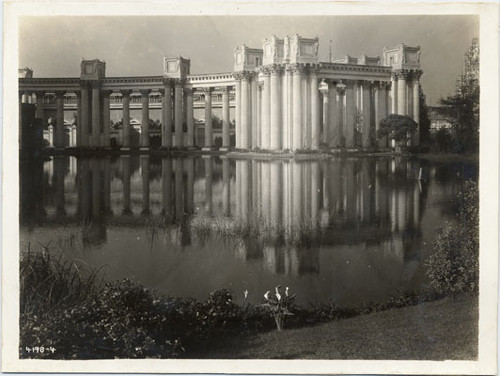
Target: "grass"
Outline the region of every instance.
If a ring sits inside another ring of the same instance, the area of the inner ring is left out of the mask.
[[[421,360],[432,360],[457,359],[472,360],[477,358],[478,318],[478,310],[477,295],[469,294],[461,294],[453,299],[447,298],[414,306],[393,309],[320,324],[315,326],[259,333],[250,336],[228,338],[198,354],[201,358],[224,359],[379,359],[398,360],[402,359]]]

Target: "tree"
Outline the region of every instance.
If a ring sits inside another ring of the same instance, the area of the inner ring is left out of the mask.
[[[464,74],[459,77],[455,94],[446,98],[441,98],[440,103],[449,107],[454,113],[455,119],[452,123],[452,128],[455,144],[454,148],[456,152],[460,152],[477,151],[479,146],[479,44],[475,38],[465,55],[464,64]]]
[[[419,88],[419,120],[420,140],[420,144],[425,146],[431,144],[431,140],[430,129],[431,123],[430,121],[428,107],[426,103],[426,97],[423,91],[421,85]]]
[[[417,131],[418,125],[411,117],[404,115],[392,114],[387,117],[381,120],[379,124],[379,129],[376,136],[380,139],[387,136],[391,139],[395,140],[397,147],[406,146],[408,142]]]

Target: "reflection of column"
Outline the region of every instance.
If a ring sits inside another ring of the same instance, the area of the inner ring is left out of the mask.
[[[240,164],[241,180],[241,219],[245,221],[249,219],[249,216],[251,204],[251,188],[250,183],[251,185],[250,172],[250,160],[242,160]]]
[[[172,216],[172,159],[168,158],[163,158],[162,161],[162,213],[171,218]]]
[[[131,197],[130,196],[131,192],[130,188],[131,166],[130,155],[121,155],[122,169],[122,173],[123,195],[123,214],[125,215],[131,213],[130,201]]]
[[[405,230],[406,226],[407,219],[406,206],[406,193],[404,189],[402,189],[398,191],[397,216],[398,214],[397,222],[398,220],[398,231],[401,232]]]
[[[55,141],[55,145],[56,149],[65,147],[65,133],[64,118],[63,97],[65,93],[64,91],[56,91],[55,96],[56,94],[56,124]]]
[[[56,198],[56,210],[58,216],[63,216],[66,214],[65,205],[65,186],[64,182],[66,169],[65,163],[67,157],[55,156],[53,166],[54,171],[53,178],[53,185],[55,186]]]
[[[92,85],[92,134],[91,141],[92,139],[91,146],[94,147],[99,147],[100,145],[101,116],[100,99],[100,83],[95,81]]]
[[[179,79],[175,82],[174,103],[174,110],[175,130],[174,147],[183,147],[183,119],[182,98],[183,92],[182,83]]]
[[[270,91],[271,93],[270,100],[271,104],[270,125],[270,149],[276,150],[281,148],[281,120],[280,116],[281,112],[280,80],[281,70],[274,66],[271,72],[271,76],[270,81],[271,87]]]
[[[293,138],[293,145],[292,149],[295,150],[302,148],[302,125],[302,78],[303,68],[298,65],[294,67],[293,76]]]
[[[186,160],[187,168],[187,191],[186,189],[187,201],[186,199],[187,205],[186,210],[187,214],[192,214],[194,211],[194,162],[195,162],[194,158],[189,158]]]
[[[310,71],[311,97],[311,129],[312,133],[311,138],[311,149],[315,150],[319,149],[320,139],[319,109],[319,98],[318,83],[317,72],[313,67]]]
[[[129,149],[131,144],[130,121],[130,98],[131,90],[121,90],[122,98],[122,113],[123,111],[122,118],[122,146],[125,150]]]
[[[262,130],[261,137],[261,148],[265,150],[270,149],[271,117],[271,81],[270,74],[269,70],[263,70],[261,74],[263,75],[262,107],[261,105],[262,110],[261,129]]]
[[[223,90],[223,94],[222,99],[223,99],[222,118],[222,148],[226,150],[230,149],[230,136],[229,132],[230,122],[229,117],[230,119],[229,96],[229,87],[225,86],[222,90]]]
[[[90,142],[89,137],[89,89],[87,84],[82,83],[81,92],[81,128],[80,126],[81,134],[81,146],[88,147]]]
[[[271,181],[270,162],[260,162],[261,170],[261,174],[262,198],[261,207],[262,213],[262,217],[265,223],[269,223],[271,218],[270,219],[271,199],[271,194],[272,190],[277,187],[271,187]]]
[[[406,85],[407,72],[403,71],[400,71],[398,75],[397,102],[397,113],[400,115],[407,115],[407,105],[406,101],[407,91],[407,83]]]
[[[176,220],[180,221],[183,217],[184,212],[183,203],[184,202],[183,197],[183,172],[182,159],[177,157],[174,161],[175,183],[175,216]]]
[[[103,179],[102,177],[103,205],[103,211],[107,214],[111,213],[111,163],[110,158],[111,157],[107,156],[103,159],[101,159],[102,163]]]
[[[172,146],[172,88],[170,79],[164,79],[163,84],[162,110],[162,147],[169,148]]]
[[[356,200],[357,196],[355,180],[355,161],[349,160],[346,164],[345,172],[346,174],[346,188],[344,194],[346,197],[345,202],[346,202],[345,206],[346,216],[347,221],[351,222],[356,220]]]
[[[418,229],[419,228],[420,220],[420,192],[418,184],[415,184],[413,191],[413,210],[414,208],[413,217],[413,223],[414,229]]]
[[[270,212],[271,216],[270,218],[272,225],[277,227],[281,226],[282,212],[281,214],[282,208],[281,206],[282,202],[283,185],[282,180],[282,164],[279,162],[266,162],[269,166],[270,170],[270,183],[271,189]]]
[[[212,216],[213,211],[212,196],[212,157],[204,157],[205,177],[205,206],[206,212],[208,216]]]
[[[94,219],[99,218],[100,214],[101,205],[100,200],[100,164],[98,159],[92,159],[90,162],[91,166],[92,178],[92,214]]]
[[[319,162],[315,161],[311,163],[311,215],[312,223],[315,224],[318,219],[318,215],[320,199],[321,190],[320,189],[320,175]]]
[[[292,216],[291,220],[292,234],[298,229],[303,219],[302,216],[302,191],[304,183],[302,179],[302,169],[300,164],[295,161],[291,163],[292,173],[292,190],[293,188],[292,197]]]
[[[142,214],[150,214],[150,164],[149,155],[141,155],[140,158],[141,169],[142,185],[142,195],[143,205]]]
[[[205,89],[205,149],[212,149],[213,140],[212,117],[212,89],[214,89],[210,87]]]
[[[149,134],[149,97],[150,89],[144,89],[140,91],[141,95],[142,113],[142,118],[141,125],[142,129],[141,134],[141,148],[148,149],[150,145]]]
[[[369,148],[371,145],[371,137],[372,139],[371,130],[371,94],[370,87],[371,85],[369,81],[362,81],[362,121],[363,125],[362,134],[362,146],[365,148]]]
[[[101,146],[108,148],[110,147],[110,97],[111,91],[105,90],[103,93],[103,131],[101,141]]]
[[[355,126],[355,114],[356,108],[354,88],[354,81],[348,80],[346,81],[345,96],[345,120],[346,118],[345,127],[346,147],[351,148],[356,146],[355,134],[354,130]]]
[[[223,186],[222,201],[223,213],[226,217],[230,215],[230,166],[228,158],[224,158],[222,162],[223,166]]]

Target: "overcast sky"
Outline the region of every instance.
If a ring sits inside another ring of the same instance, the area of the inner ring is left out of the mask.
[[[265,37],[273,35],[280,37],[297,33],[305,37],[319,37],[320,45],[319,51],[320,61],[328,61],[330,39],[334,58],[348,55],[357,57],[364,53],[370,56],[381,56],[384,46],[393,47],[402,42],[411,46],[421,45],[421,67],[424,72],[421,82],[429,102],[435,104],[440,97],[451,94],[454,89],[457,75],[461,74],[463,67],[463,56],[472,39],[479,36],[479,22],[476,16],[298,16],[269,17],[242,16],[98,17],[25,17],[20,19],[19,42],[19,66],[33,68],[35,77],[78,77],[81,58],[90,59],[98,58],[106,61],[106,76],[117,76],[162,75],[162,57],[180,55],[191,58],[191,73],[210,73],[232,71],[234,47],[244,43],[248,46],[260,48]]]

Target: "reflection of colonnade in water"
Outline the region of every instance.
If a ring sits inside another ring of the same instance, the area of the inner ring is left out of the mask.
[[[394,245],[389,240],[394,237],[407,238],[409,233],[418,233],[423,209],[423,200],[418,179],[418,162],[380,158],[359,158],[312,160],[273,160],[216,158],[209,156],[201,158],[157,158],[147,155],[99,159],[55,157],[44,165],[45,195],[42,221],[63,223],[83,221],[82,232],[86,243],[95,244],[106,241],[107,226],[147,227],[149,218],[161,217],[179,226],[183,244],[190,244],[190,218],[229,219],[223,223],[240,226],[251,225],[266,234],[255,239],[241,238],[237,254],[244,259],[261,259],[272,271],[297,274],[319,270],[318,247],[341,245],[380,244],[390,250]]]
[[[373,223],[391,226],[391,231],[403,231],[408,227],[417,227],[420,220],[420,190],[418,180],[418,169],[414,163],[406,162],[397,164],[395,160],[383,159],[336,159],[320,161],[298,161],[236,160],[236,211],[233,215],[243,222],[256,221],[261,224],[276,228],[282,228],[287,234],[297,234],[296,229],[320,227],[325,228],[338,225],[347,225],[359,223]]]

